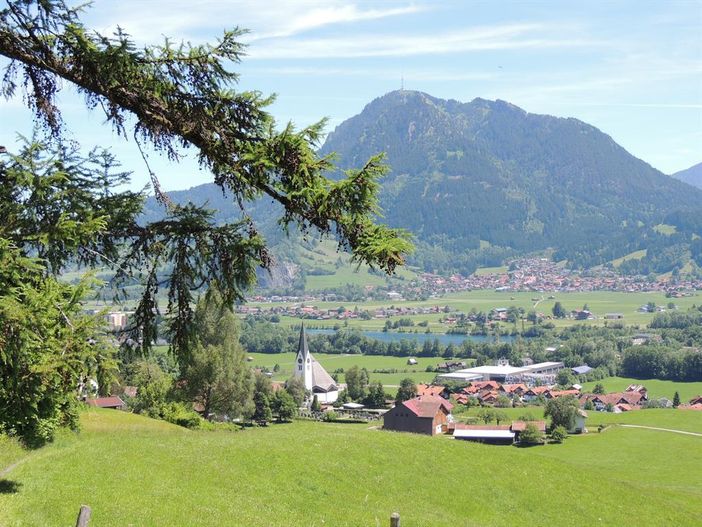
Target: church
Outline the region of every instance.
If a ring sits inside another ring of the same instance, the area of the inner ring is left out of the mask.
[[[311,392],[312,396],[317,395],[319,403],[333,403],[338,399],[339,393],[339,387],[335,381],[309,351],[305,330],[304,323],[301,327],[298,351],[295,365],[294,376],[302,378],[304,381],[305,389]]]

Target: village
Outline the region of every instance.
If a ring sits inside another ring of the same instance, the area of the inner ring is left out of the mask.
[[[665,398],[650,399],[646,387],[640,384],[631,384],[622,392],[605,393],[600,384],[590,393],[585,392],[579,383],[558,384],[559,374],[566,371],[575,378],[591,371],[588,365],[566,368],[562,362],[534,363],[527,359],[522,366],[512,366],[507,359],[500,359],[495,364],[466,368],[463,361],[448,361],[438,365],[439,374],[432,384],[410,384],[408,392],[399,392],[395,399],[384,399],[381,405],[370,407],[356,401],[341,400],[340,395],[349,387],[336,381],[310,352],[304,325],[300,332],[293,378],[299,380],[305,391],[303,403],[297,410],[297,417],[321,421],[373,420],[382,419],[382,429],[387,431],[417,433],[433,436],[449,436],[455,439],[499,445],[543,444],[550,439],[560,443],[566,435],[588,433],[586,421],[589,411],[617,413],[629,412],[651,407],[660,408],[677,408],[702,411],[702,396],[697,396],[685,404]],[[126,386],[122,394],[105,397],[86,397],[86,403],[91,406],[124,410],[129,409],[126,401],[137,396],[137,387]],[[533,419],[528,409],[542,409],[553,418],[550,426],[542,419]],[[525,417],[513,421],[500,409],[523,408]],[[274,393],[286,391],[288,383],[273,381],[271,387]],[[476,416],[464,417],[465,411],[472,408],[481,408]],[[203,405],[194,400],[193,410],[203,413]],[[408,358],[408,364],[416,363],[416,359]],[[266,375],[263,371],[257,370],[256,375]],[[485,424],[475,424],[480,419]]]

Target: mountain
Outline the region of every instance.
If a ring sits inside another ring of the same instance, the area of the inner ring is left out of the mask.
[[[370,102],[361,113],[340,124],[327,138],[320,153],[338,153],[340,169],[360,166],[370,155],[384,150],[392,170],[383,183],[381,199],[387,224],[405,228],[416,234],[419,250],[415,261],[426,268],[468,270],[479,264],[492,264],[510,254],[554,250],[554,258],[582,267],[594,266],[646,247],[676,247],[674,260],[686,251],[696,227],[687,221],[702,212],[702,192],[665,175],[629,153],[603,132],[577,119],[531,114],[505,101],[477,99],[467,103],[436,98],[421,92],[398,90]],[[673,223],[675,233],[662,234],[656,225]],[[670,262],[659,262],[657,267],[666,267]]]
[[[687,169],[672,174],[672,177],[696,187],[702,189],[702,162]]]

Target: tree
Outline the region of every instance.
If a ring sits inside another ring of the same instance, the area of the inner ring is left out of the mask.
[[[575,379],[572,373],[569,368],[562,368],[558,373],[556,377],[556,381],[558,385],[569,387],[574,383]]]
[[[594,394],[603,395],[607,392],[606,391],[603,384],[599,383],[598,383],[594,386],[593,391]]]
[[[308,392],[305,387],[304,380],[300,377],[290,377],[285,383],[285,389],[292,397],[298,407],[302,406],[308,394]]]
[[[498,425],[499,425],[503,422],[507,421],[509,418],[505,412],[499,411],[495,411],[494,414],[494,419],[496,420],[497,424]]]
[[[369,378],[367,370],[364,368],[362,369],[357,366],[354,366],[345,371],[345,379],[347,387],[347,391],[350,398],[355,401],[360,401],[365,397]]]
[[[573,397],[557,397],[549,400],[546,405],[544,415],[551,418],[551,428],[553,429],[559,426],[563,426],[567,430],[571,430],[575,425],[579,407],[577,399]]]
[[[552,440],[557,443],[562,443],[568,436],[568,432],[566,428],[562,426],[557,426],[552,430],[550,435]]]
[[[317,394],[316,393],[313,397],[312,404],[311,402],[310,410],[314,412],[320,412],[321,410],[321,406],[319,402]]]
[[[237,63],[242,55],[241,31],[227,31],[216,45],[175,45],[167,38],[163,45],[139,49],[121,29],[108,37],[83,26],[83,8],[71,8],[62,0],[8,0],[0,11],[0,54],[8,59],[0,88],[6,98],[14,97],[20,84],[25,88],[24,98],[47,141],[30,144],[24,155],[0,162],[0,268],[0,340],[0,428],[22,437],[50,439],[57,426],[77,424],[73,390],[98,368],[109,368],[110,358],[94,345],[100,335],[98,318],[83,315],[79,302],[88,289],[88,281],[76,286],[61,284],[54,278],[69,262],[89,267],[108,267],[115,271],[114,285],[118,290],[137,281],[143,288],[129,330],[133,340],[146,354],[157,337],[157,323],[161,316],[157,296],[163,286],[168,288],[166,322],[172,350],[182,368],[190,362],[189,352],[194,349],[193,296],[217,283],[225,305],[231,306],[255,280],[257,267],[270,268],[271,259],[264,239],[244,208],[246,203],[265,196],[282,205],[280,224],[337,236],[340,248],[351,250],[353,260],[392,273],[412,247],[406,232],[377,223],[379,178],[388,170],[381,155],[372,157],[366,164],[332,179],[332,159],[315,154],[324,122],[296,131],[290,124],[279,131],[265,107],[273,101],[255,92],[235,92],[237,74],[224,66]],[[117,162],[107,154],[96,153],[79,160],[63,138],[64,127],[56,95],[65,84],[71,84],[84,96],[88,108],[100,108],[119,135],[131,135],[140,147],[147,143],[174,160],[186,149],[195,149],[200,165],[211,172],[217,185],[242,207],[242,220],[218,225],[211,211],[195,206],[176,206],[161,192],[157,176],[149,170],[155,194],[164,207],[164,218],[146,225],[138,221],[144,195],[118,190],[129,175],[113,171]]]
[[[200,165],[213,173],[215,183],[241,204],[264,195],[283,205],[282,225],[297,224],[304,230],[313,228],[324,234],[335,233],[341,247],[351,250],[353,260],[392,273],[412,247],[405,232],[372,222],[379,211],[377,196],[379,178],[387,171],[381,156],[372,157],[361,169],[349,171],[339,180],[326,177],[333,168],[330,157],[320,158],[315,153],[324,121],[296,132],[290,124],[277,132],[273,119],[264,109],[273,101],[255,92],[235,92],[237,74],[224,66],[239,63],[244,48],[238,41],[242,31],[226,31],[216,45],[174,45],[167,38],[163,44],[139,49],[120,28],[111,38],[85,27],[81,19],[83,8],[69,8],[63,0],[24,1],[10,0],[0,12],[0,54],[10,59],[2,83],[2,92],[9,98],[17,89],[18,77],[23,79],[27,103],[50,136],[59,139],[62,132],[62,118],[55,96],[64,82],[72,84],[85,98],[89,108],[103,108],[107,122],[126,137],[131,122],[135,141],[148,143],[171,158],[177,158],[182,149],[196,148]],[[264,241],[250,217],[236,223],[217,226],[202,208],[169,206],[155,175],[151,173],[155,193],[169,209],[170,221],[142,229],[134,223],[128,236],[137,238],[128,254],[148,269],[145,291],[135,315],[150,339],[155,322],[151,312],[158,282],[153,262],[166,256],[173,262],[169,310],[173,315],[171,327],[176,349],[184,346],[190,334],[192,292],[202,283],[220,282],[227,305],[243,297],[243,289],[254,281],[256,266],[269,267],[271,260]],[[170,248],[166,250],[152,239],[160,236]]]
[[[137,394],[133,401],[132,409],[137,413],[143,413],[154,418],[159,418],[162,416],[163,408],[167,401],[167,397],[173,384],[173,379],[163,371],[155,361],[151,360],[140,360],[133,364],[130,375],[131,382],[137,387]]]
[[[272,409],[278,417],[278,421],[291,421],[296,414],[298,407],[290,394],[285,390],[278,390],[274,396],[272,404]],[[317,404],[319,406],[318,401]]]
[[[556,301],[552,309],[552,313],[555,318],[565,318],[567,313],[565,309],[562,305],[560,301]]]
[[[401,380],[396,397],[396,402],[401,402],[417,397],[417,386],[411,378],[406,378]]]
[[[519,439],[519,443],[525,445],[532,445],[541,444],[543,441],[543,437],[541,432],[534,423],[528,423],[525,428],[525,430],[520,433]]]
[[[495,419],[496,416],[495,411],[489,408],[484,408],[479,411],[477,415],[479,419],[480,419],[486,424],[488,424]]]
[[[209,418],[211,414],[226,415],[231,418],[246,414],[252,404],[253,382],[251,371],[245,361],[245,353],[239,342],[239,331],[237,318],[232,311],[222,305],[219,293],[215,290],[210,290],[198,303],[195,311],[196,339],[194,350],[188,353],[189,360],[182,377],[185,382],[185,392],[189,398],[202,404],[204,417]]]
[[[680,405],[681,402],[679,393],[677,390],[674,394],[673,401],[673,407],[676,408]]]
[[[272,418],[272,412],[268,395],[264,392],[256,392],[254,395],[254,409],[253,420],[261,424],[267,424]]]
[[[381,408],[385,407],[385,401],[386,395],[382,383],[379,381],[375,381],[370,384],[368,391],[368,394],[364,401],[364,404],[372,408]]]

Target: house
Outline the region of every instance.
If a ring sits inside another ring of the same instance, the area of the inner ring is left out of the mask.
[[[294,371],[294,376],[303,379],[306,390],[317,396],[319,403],[333,403],[338,399],[339,391],[339,387],[336,382],[312,355],[309,350],[303,323],[301,326],[299,344],[296,360],[296,367]]]
[[[444,399],[448,399],[450,395],[449,390],[445,386],[437,385],[417,384],[417,396],[424,396],[441,397]]]
[[[524,393],[523,398],[526,401],[531,401],[537,399],[541,395],[545,396],[545,393],[549,391],[549,387],[545,386],[537,386],[532,388],[531,388]]]
[[[518,383],[516,384],[504,384],[500,386],[499,391],[510,397],[520,397],[529,390],[526,385],[522,383]]]
[[[580,394],[579,390],[572,389],[570,390],[548,390],[544,392],[544,397],[547,399],[552,399],[562,397],[567,397],[569,396],[577,398]]]
[[[384,429],[394,431],[420,433],[433,436],[442,433],[445,427],[453,420],[451,413],[453,405],[441,397],[420,396],[397,404],[383,415]]]
[[[605,411],[610,405],[614,411],[617,405],[628,405],[632,407],[640,407],[646,399],[642,393],[636,392],[622,392],[620,393],[613,393],[601,395],[593,394],[585,394],[580,397],[579,402],[582,407],[588,400],[591,401],[597,411]]]
[[[463,392],[469,395],[475,395],[482,391],[487,390],[498,390],[500,386],[499,382],[493,381],[477,381],[479,382],[474,382],[468,387],[463,389]]]
[[[466,368],[466,363],[462,361],[448,361],[443,363],[439,363],[436,367],[436,371],[448,372],[452,372],[457,370]]]
[[[587,412],[583,410],[579,409],[576,417],[574,426],[567,432],[572,433],[587,433],[586,423],[585,423],[588,416]]]
[[[607,313],[604,318],[607,320],[619,320],[624,319],[624,314],[622,313]]]
[[[510,427],[511,431],[515,433],[515,442],[519,442],[519,438],[520,434],[524,431],[529,424],[533,424],[542,435],[545,435],[546,431],[546,422],[542,420],[540,421],[513,421]]]
[[[643,395],[646,400],[647,398],[647,390],[643,385],[637,384],[631,384],[626,388],[625,392],[630,392],[639,393]]]
[[[484,390],[477,395],[477,398],[484,404],[495,404],[500,396],[500,394],[496,391]]]
[[[112,409],[122,410],[126,409],[126,403],[118,396],[110,396],[108,397],[103,397],[93,398],[87,399],[86,403],[90,406]]]
[[[514,443],[515,435],[508,425],[470,425],[456,424],[452,434],[454,439],[472,441],[497,445],[510,445]]]
[[[588,373],[594,369],[590,367],[589,366],[585,364],[583,365],[571,368],[572,373],[576,375],[584,375]]]

